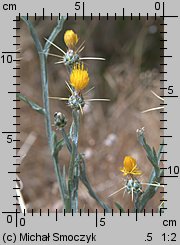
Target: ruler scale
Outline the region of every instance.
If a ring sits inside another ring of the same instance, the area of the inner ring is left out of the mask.
[[[61,3],[54,1],[52,7],[50,2],[27,3],[25,4],[20,0],[15,3],[10,3],[4,2],[0,4],[1,19],[3,36],[0,53],[1,57],[0,63],[2,72],[1,107],[2,118],[1,129],[2,162],[1,173],[1,198],[2,202],[1,209],[1,244],[30,244],[34,243],[41,244],[76,244],[80,243],[103,244],[126,242],[128,244],[135,242],[142,244],[163,244],[179,243],[179,233],[178,228],[179,214],[178,209],[179,195],[178,190],[179,178],[178,137],[180,118],[178,110],[179,97],[178,70],[179,58],[178,54],[179,48],[178,43],[179,39],[178,28],[178,24],[179,18],[177,10],[179,6],[178,1],[166,2],[168,1],[151,1],[145,4],[143,0],[136,3],[111,1],[111,3],[79,1],[72,1]],[[159,184],[165,188],[160,188],[161,198],[159,201],[165,204],[160,209],[159,213],[152,208],[149,212],[144,208],[142,213],[138,213],[137,209],[133,212],[128,208],[126,213],[112,209],[108,214],[105,209],[101,214],[96,208],[92,214],[88,207],[86,214],[80,206],[78,214],[73,211],[68,214],[64,208],[61,213],[56,207],[53,214],[48,207],[46,213],[40,208],[38,212],[31,208],[27,209],[21,210],[19,200],[21,196],[21,181],[17,175],[22,173],[18,168],[23,160],[19,152],[22,146],[21,137],[21,126],[24,124],[21,116],[21,102],[17,96],[20,92],[23,85],[23,81],[21,81],[21,37],[21,26],[22,16],[37,22],[40,16],[43,21],[47,21],[52,22],[54,17],[66,16],[67,22],[73,18],[75,22],[80,19],[85,20],[87,16],[93,21],[96,17],[100,23],[105,18],[108,22],[112,19],[116,21],[120,20],[124,21],[128,18],[132,22],[138,19],[140,21],[145,17],[148,23],[152,16],[155,21],[160,20],[161,31],[160,48],[160,77],[159,86],[161,94],[160,96],[161,100],[158,106],[164,107],[163,111],[159,111],[161,125],[159,129],[160,133],[160,139],[163,149],[160,153],[165,156],[160,160],[163,165],[160,169],[165,172],[160,177],[164,180]],[[3,21],[7,27],[7,31],[4,31]]]

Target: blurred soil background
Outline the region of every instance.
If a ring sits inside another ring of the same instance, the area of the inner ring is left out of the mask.
[[[144,174],[139,178],[143,182],[147,182],[152,169],[144,151],[137,140],[136,129],[144,127],[147,142],[157,150],[160,143],[161,127],[159,110],[142,114],[141,111],[154,107],[158,107],[161,101],[152,94],[151,89],[161,96],[160,85],[160,63],[164,63],[160,58],[160,39],[162,39],[160,19],[149,18],[148,22],[145,18],[133,18],[133,21],[127,18],[123,21],[120,17],[116,21],[110,16],[108,22],[105,17],[100,20],[94,17],[92,21],[88,18],[75,20],[71,17],[65,23],[62,31],[55,40],[55,44],[66,50],[63,40],[64,32],[68,29],[72,29],[80,36],[79,45],[85,40],[85,47],[80,56],[104,57],[107,61],[86,61],[90,76],[90,83],[86,91],[92,87],[96,87],[85,97],[90,98],[110,98],[111,102],[92,102],[87,104],[84,109],[84,114],[81,118],[79,149],[85,155],[88,175],[94,189],[104,202],[114,209],[116,201],[120,203],[125,210],[132,207],[131,196],[121,191],[118,195],[108,198],[110,194],[123,187],[126,181],[119,169],[122,167],[124,156],[129,155],[137,159],[138,165]],[[20,140],[22,145],[27,140],[25,147],[32,146],[24,158],[19,169],[21,173],[20,177],[23,183],[23,194],[28,210],[33,208],[35,212],[41,208],[44,213],[49,209],[53,212],[57,209],[61,212],[62,206],[49,149],[48,148],[43,116],[34,111],[24,102],[20,102],[21,112]],[[42,96],[39,59],[32,38],[25,24],[21,20],[20,24],[21,62],[21,82],[20,91],[31,100],[42,106]],[[63,64],[53,64],[59,60],[54,57],[48,57],[49,92],[50,96],[69,97],[69,92],[64,82],[68,80],[68,74]],[[31,19],[41,39],[41,43],[45,43],[44,37],[48,38],[56,22],[56,17],[51,21],[48,17],[43,21],[41,17],[35,21]],[[85,187],[80,183],[79,197],[80,201],[80,207],[86,212],[88,207],[92,213],[97,209],[102,213],[102,208],[90,197]],[[67,132],[71,123],[71,111],[65,102],[50,100],[52,123],[54,112],[59,111],[65,114],[68,119]],[[146,208],[149,213],[153,207],[156,211],[163,196],[158,192],[150,201]],[[60,166],[64,164],[68,167],[69,159],[68,151],[64,148],[59,155]],[[51,46],[50,53],[62,55],[59,50]],[[57,132],[59,138],[62,136]]]

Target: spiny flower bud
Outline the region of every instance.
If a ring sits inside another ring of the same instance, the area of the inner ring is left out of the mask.
[[[83,98],[81,94],[80,96],[77,92],[75,92],[69,97],[68,104],[72,109],[80,110],[78,109],[80,109],[84,107],[85,103]]]
[[[57,129],[61,129],[61,128],[65,127],[66,123],[67,125],[67,120],[65,116],[65,115],[60,112],[55,112],[54,115],[54,125],[55,125]]]
[[[73,49],[77,43],[78,41],[78,37],[76,33],[72,30],[67,30],[64,35],[64,41],[66,45],[69,49]]]
[[[131,179],[127,181],[126,185],[126,189],[128,193],[131,193],[133,190],[134,193],[138,193],[140,190],[142,193],[142,186],[140,182],[136,179]]]
[[[63,59],[64,63],[66,66],[70,66],[73,67],[73,65],[79,61],[79,55],[76,53],[71,49],[69,49],[65,55]]]

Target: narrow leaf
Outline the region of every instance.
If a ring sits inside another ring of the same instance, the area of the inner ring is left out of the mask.
[[[121,210],[122,213],[126,213],[125,212],[124,210],[118,202],[115,202],[115,205],[117,209]]]
[[[154,161],[156,164],[157,166],[158,164],[158,159],[154,146],[153,149]]]
[[[45,109],[41,107],[34,102],[29,99],[25,96],[20,93],[18,95],[17,93],[17,98],[21,100],[22,101],[23,101],[27,104],[34,110],[41,114],[45,115],[46,113],[45,114]]]

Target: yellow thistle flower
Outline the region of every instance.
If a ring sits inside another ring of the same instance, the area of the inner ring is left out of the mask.
[[[83,64],[77,63],[79,64],[74,65],[73,69],[70,75],[70,84],[74,87],[76,91],[80,91],[82,90],[88,85],[89,81],[89,76],[88,71],[84,69],[84,64],[82,63]]]
[[[64,41],[66,45],[69,49],[73,49],[77,43],[78,41],[78,37],[76,33],[72,30],[67,30],[64,35]]]
[[[131,175],[140,175],[143,173],[137,168],[137,164],[135,159],[130,156],[126,156],[124,159],[123,165],[125,166],[119,170],[125,174],[123,174],[124,176]]]

